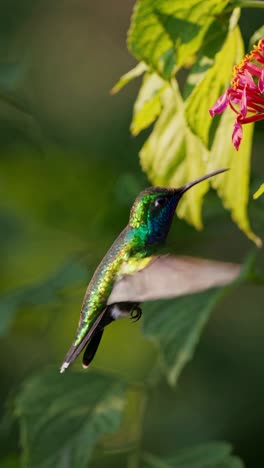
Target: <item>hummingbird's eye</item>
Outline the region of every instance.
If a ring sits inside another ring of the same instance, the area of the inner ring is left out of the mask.
[[[168,199],[166,196],[160,196],[155,199],[154,205],[157,209],[157,207],[162,207],[167,203]]]

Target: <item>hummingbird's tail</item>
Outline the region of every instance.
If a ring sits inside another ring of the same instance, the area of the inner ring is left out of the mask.
[[[60,369],[60,373],[63,373],[71,364],[78,356],[87,344],[83,359],[83,367],[87,368],[90,363],[95,355],[101,339],[103,332],[103,327],[98,331],[98,327],[108,308],[105,308],[96,319],[92,325],[90,329],[79,344],[75,345],[74,342],[66,355],[63,363]]]
[[[96,353],[102,337],[104,329],[95,332],[94,336],[91,338],[86,347],[85,351],[83,355],[82,365],[84,369],[87,369],[89,365],[93,359]]]

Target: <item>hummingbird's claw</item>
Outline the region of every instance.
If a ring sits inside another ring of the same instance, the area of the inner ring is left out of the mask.
[[[142,312],[141,308],[137,305],[135,305],[131,310],[130,315],[130,319],[134,321],[132,322],[137,322],[141,317],[142,316]]]

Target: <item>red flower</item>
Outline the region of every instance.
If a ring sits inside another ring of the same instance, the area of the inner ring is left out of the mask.
[[[213,118],[215,114],[220,114],[229,106],[237,115],[232,136],[233,145],[238,151],[242,138],[243,132],[242,125],[248,123],[264,119],[264,39],[263,37],[250,53],[246,55],[240,64],[234,67],[233,75],[234,77],[229,88],[225,92],[208,111]]]

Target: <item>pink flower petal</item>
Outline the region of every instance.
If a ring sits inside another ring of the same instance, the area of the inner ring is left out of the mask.
[[[246,84],[243,90],[242,96],[240,104],[240,111],[242,116],[245,117],[247,113],[247,86]]]
[[[249,85],[247,86],[251,89],[256,89],[257,91],[257,87],[252,76],[248,70],[246,68],[243,73],[244,79],[244,85]],[[242,75],[240,75],[241,83],[242,81]],[[257,67],[256,67],[257,69],[259,68]]]
[[[232,136],[232,141],[235,148],[238,151],[242,138],[243,134],[243,131],[242,126],[238,120],[237,119],[234,125],[234,128]]]
[[[233,128],[232,139],[233,144],[236,150],[238,150],[242,141],[243,133],[242,125],[264,119],[264,39],[263,37],[250,53],[244,57],[240,64],[234,67],[233,76],[230,87],[222,94],[209,111],[211,117],[221,113],[229,106],[236,116],[236,120]]]
[[[258,66],[251,62],[247,62],[245,65],[245,68],[243,72],[244,76],[247,73],[252,76],[260,76],[260,71],[262,70]],[[247,76],[246,78],[248,79],[249,77]]]
[[[264,93],[264,66],[263,69],[262,69],[258,84],[259,91],[262,93]]]
[[[224,94],[220,96],[216,102],[209,110],[210,116],[214,118],[215,114],[220,114],[227,108],[228,104],[228,98],[229,90],[230,89],[226,90]]]

